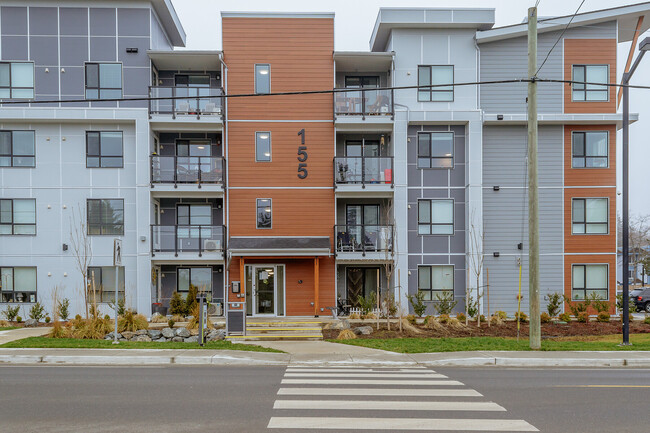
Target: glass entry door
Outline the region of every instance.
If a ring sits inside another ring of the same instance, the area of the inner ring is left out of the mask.
[[[274,266],[253,266],[253,282],[252,280],[254,315],[275,315],[276,270]]]

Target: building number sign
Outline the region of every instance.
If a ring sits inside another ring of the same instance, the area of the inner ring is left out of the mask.
[[[298,178],[303,179],[307,178],[308,174],[307,165],[308,154],[307,153],[307,147],[305,144],[305,130],[303,127],[298,133],[299,136],[301,136],[301,145],[298,146],[297,158],[298,162],[298,175],[297,173]]]

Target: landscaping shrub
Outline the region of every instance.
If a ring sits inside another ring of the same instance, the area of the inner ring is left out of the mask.
[[[431,315],[427,315],[424,319],[424,322],[423,322],[425,326],[429,324],[430,321],[435,320],[435,317]]]
[[[145,317],[140,314],[136,314],[132,309],[127,309],[122,317],[118,319],[118,332],[129,331],[134,332],[141,329],[148,329],[148,323]]]
[[[191,312],[192,318],[188,321],[187,329],[199,329],[200,306],[197,302]],[[210,329],[214,329],[214,326],[210,320],[208,319],[205,324],[206,327]]]
[[[571,322],[571,316],[570,314],[565,312],[559,315],[559,319],[564,322],[569,323]]]
[[[407,321],[409,320],[402,319],[402,327],[404,331],[407,331],[413,333],[418,334],[422,332],[412,324],[413,322]],[[414,319],[415,321],[415,316]]]
[[[609,310],[609,302],[604,301],[601,296],[594,293],[592,293],[589,298],[589,301],[592,306],[597,312],[598,313],[604,312],[608,312]]]
[[[377,318],[375,314],[373,313],[368,313],[363,315],[360,317],[364,320],[376,320]]]
[[[551,317],[548,313],[544,312],[542,312],[540,316],[540,319],[541,323],[547,323],[551,322]]]
[[[197,303],[196,299],[198,291],[196,286],[190,284],[188,292],[186,297],[184,314],[189,316],[194,309],[194,308]]]
[[[609,322],[610,320],[610,314],[605,311],[602,311],[598,313],[597,318],[596,317],[597,322]]]
[[[526,323],[528,321],[528,317],[526,313],[522,312],[516,312],[514,317],[516,322]]]
[[[564,296],[563,297],[574,317],[578,320],[578,316],[581,313],[586,313],[590,302],[589,298],[583,301],[578,301],[572,300],[570,297]]]
[[[337,340],[344,340],[355,339],[357,338],[356,334],[350,329],[346,329],[341,331],[337,337]]]
[[[507,313],[499,310],[500,311],[495,311],[494,316],[496,316],[502,320],[508,319],[507,318]]]
[[[490,324],[492,325],[496,325],[498,326],[503,325],[504,321],[499,315],[495,314],[491,316],[490,320]]]
[[[48,323],[49,324],[51,320],[52,319],[48,316],[46,316],[45,319],[45,323]]]
[[[75,316],[74,320],[78,321],[82,320],[82,316],[79,314],[75,315]]]
[[[463,313],[458,313],[456,316],[457,320],[461,322],[465,322],[466,320],[466,315]]]
[[[167,323],[169,328],[173,328],[175,324],[175,320],[174,322],[173,318],[170,318]]]
[[[486,320],[485,316],[481,314],[479,318],[481,323],[485,323],[486,321]]]
[[[185,316],[185,304],[182,299],[178,292],[174,292],[170,301],[170,306],[169,310],[170,314],[174,315],[178,315]]]
[[[104,317],[105,320],[111,320],[110,315],[106,314]]]
[[[616,294],[616,306],[617,310],[621,312],[622,315],[623,305],[623,298],[622,294],[618,294],[617,296]],[[634,302],[630,301],[628,302],[629,312],[631,314],[632,314],[636,312],[636,308]],[[632,320],[632,316],[630,316],[630,320]]]
[[[71,336],[70,331],[70,329],[63,326],[61,322],[57,321],[55,321],[48,335],[51,338],[68,338]]]
[[[644,323],[650,325],[650,317],[646,317],[644,320]]]
[[[415,325],[416,319],[415,315],[411,314],[410,314],[405,317],[408,322]]]
[[[357,299],[362,316],[366,316],[370,314],[377,305],[377,300],[375,292],[371,292],[369,296],[365,297],[359,295]]]
[[[447,321],[448,326],[449,326],[453,328],[458,329],[466,328],[465,324],[461,322],[456,318],[449,318],[448,323]]]
[[[561,307],[563,303],[563,294],[558,292],[545,295],[543,299],[547,301],[547,310],[548,314],[551,318],[556,316],[560,313]]]
[[[425,296],[424,292],[419,291],[414,295],[407,295],[408,299],[412,306],[415,314],[419,317],[423,316],[426,310],[426,305],[424,302],[424,296]]]
[[[450,315],[458,302],[454,300],[453,292],[449,291],[444,291],[441,293],[436,293],[436,303],[434,304],[434,308],[438,315],[445,314]]]
[[[171,317],[176,323],[180,322],[184,322],[186,321],[184,316],[182,315],[175,315]]]
[[[167,318],[159,313],[154,313],[151,317],[150,322],[153,323],[165,323],[167,322]]]
[[[450,316],[446,314],[441,314],[437,319],[439,322],[445,324],[449,322],[450,318]]]
[[[479,307],[478,300],[475,301],[471,295],[470,295],[467,301],[466,311],[469,317],[473,318],[477,316],[479,312]]]
[[[354,320],[358,320],[362,317],[357,313],[351,313],[349,317],[349,319]]]
[[[21,316],[17,316],[16,318],[16,322],[18,323],[22,323],[22,319],[23,320]]]
[[[62,300],[58,301],[57,306],[57,313],[60,319],[64,321],[67,321],[69,317],[69,304],[70,302],[68,298],[63,298]]]
[[[6,310],[1,313],[6,317],[6,319],[11,322],[15,320],[19,312],[20,308],[20,306],[12,307],[9,305],[7,305]]]
[[[577,321],[581,323],[585,323],[589,322],[589,314],[585,311],[580,311],[582,312],[578,312],[578,313],[576,316]]]
[[[9,327],[10,325],[10,323],[8,321],[4,320],[0,320],[0,327]]]
[[[74,320],[70,321],[65,332],[61,332],[62,337],[57,338],[68,337],[83,339],[103,339],[105,335],[113,330],[113,325],[112,321],[96,316],[89,319],[75,318]]]

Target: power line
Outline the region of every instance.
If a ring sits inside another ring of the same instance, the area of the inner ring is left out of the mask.
[[[569,21],[564,29],[552,47],[547,54],[544,60],[541,65],[537,70],[535,74],[536,77],[537,75],[544,65],[548,59],[550,55],[554,49],[563,37],[565,33],[578,13],[580,9],[585,2],[587,0],[582,0],[580,4],[573,15],[571,17]]]

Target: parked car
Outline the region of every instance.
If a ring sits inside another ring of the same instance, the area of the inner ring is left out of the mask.
[[[644,287],[644,288],[633,290],[630,294],[631,298],[634,302],[638,312],[644,311],[650,313],[650,287]]]

